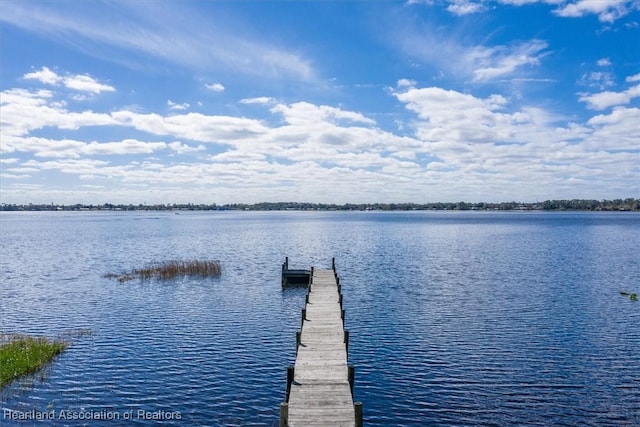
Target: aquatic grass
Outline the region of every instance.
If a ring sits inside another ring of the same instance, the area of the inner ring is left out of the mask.
[[[215,260],[189,260],[185,261],[179,260],[170,260],[156,263],[147,267],[120,274],[108,273],[103,277],[110,278],[114,278],[120,283],[136,279],[145,280],[151,279],[162,280],[170,280],[179,277],[187,276],[206,277],[217,277],[221,275],[221,265],[219,261]]]
[[[631,301],[638,301],[638,297],[636,293],[629,293],[625,291],[621,291],[620,294],[623,296],[628,296]]]
[[[26,335],[12,334],[0,334],[0,389],[17,378],[27,375],[36,373],[66,349],[68,344],[64,341],[60,340],[53,340],[42,337],[34,337]]]

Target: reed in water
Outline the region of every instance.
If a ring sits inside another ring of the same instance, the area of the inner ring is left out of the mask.
[[[114,278],[120,282],[124,282],[136,279],[145,280],[149,279],[164,280],[170,280],[179,277],[187,276],[206,277],[217,277],[221,275],[221,265],[219,261],[215,260],[189,260],[185,261],[179,260],[170,260],[153,264],[147,267],[120,274],[108,273],[105,277],[110,278]]]

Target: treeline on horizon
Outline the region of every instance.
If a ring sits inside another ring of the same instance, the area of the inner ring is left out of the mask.
[[[640,199],[626,198],[627,199],[601,200],[574,199],[570,200],[550,200],[535,203],[509,202],[490,203],[484,202],[440,202],[419,204],[415,203],[388,203],[336,204],[296,202],[268,202],[249,204],[175,204],[116,204],[106,203],[101,205],[85,204],[62,205],[58,204],[0,204],[0,211],[72,211],[95,210],[120,211],[167,211],[176,210],[207,211],[216,210],[225,211],[232,210],[255,211],[310,210],[330,210],[347,211],[360,210],[399,211],[422,210],[534,210],[557,211],[567,210],[582,211],[638,211],[640,207]]]

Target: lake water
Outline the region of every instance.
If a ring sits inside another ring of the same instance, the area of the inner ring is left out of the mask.
[[[640,303],[619,294],[623,291],[640,293],[640,215],[632,213],[450,212],[206,212],[148,212],[0,213],[0,331],[52,335],[89,328],[93,334],[71,337],[72,346],[57,359],[42,378],[15,383],[0,394],[0,410],[102,412],[122,416],[131,410],[137,423],[153,425],[154,421],[137,420],[138,411],[180,413],[179,425],[276,425],[286,386],[286,367],[295,360],[295,335],[304,301],[304,290],[280,290],[280,265],[288,255],[292,267],[329,267],[334,255],[343,286],[347,330],[351,330],[349,359],[356,367],[355,399],[363,402],[366,425],[481,425],[510,426],[533,425],[640,426]],[[102,275],[118,273],[164,259],[220,259],[224,271],[220,278],[119,283]],[[44,425],[70,424],[59,419]],[[110,420],[90,425],[115,425]]]

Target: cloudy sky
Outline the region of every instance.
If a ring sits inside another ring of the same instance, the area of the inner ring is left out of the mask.
[[[222,203],[272,201],[351,202],[527,201],[563,198],[620,198],[640,196],[640,0],[592,0],[222,1],[56,1],[0,0],[0,72],[1,96],[0,203]]]

